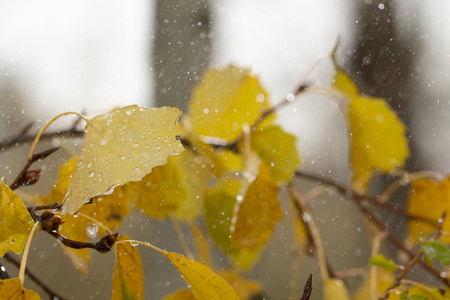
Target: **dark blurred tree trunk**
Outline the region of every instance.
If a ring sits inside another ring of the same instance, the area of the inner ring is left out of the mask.
[[[155,80],[155,105],[159,106],[166,105],[175,106],[185,111],[190,95],[192,87],[198,82],[201,77],[203,70],[208,66],[210,53],[210,34],[211,12],[209,8],[208,0],[187,0],[183,1],[169,0],[158,0],[156,6],[156,23],[155,36],[153,50],[153,56]]]
[[[413,34],[407,30],[401,29],[398,25],[398,15],[395,9],[395,1],[358,1],[359,4],[357,22],[355,26],[355,54],[348,63],[352,74],[357,81],[363,93],[375,96],[386,98],[392,108],[396,110],[402,119],[407,123],[409,122],[409,108],[408,102],[411,97],[408,91],[409,80],[413,71],[415,60],[415,54],[418,50],[419,44]]]

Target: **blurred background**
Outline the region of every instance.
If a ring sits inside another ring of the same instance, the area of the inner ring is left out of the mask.
[[[290,0],[218,0],[214,1],[200,0],[107,1],[3,0],[0,5],[0,138],[11,136],[32,120],[38,129],[55,115],[64,111],[84,112],[90,117],[119,105],[136,104],[147,106],[175,105],[185,111],[192,87],[199,81],[205,68],[225,66],[231,63],[249,68],[256,73],[269,92],[273,103],[277,103],[303,81],[314,63],[330,55],[338,39],[337,61],[356,80],[364,93],[386,98],[407,125],[412,156],[408,163],[408,170],[434,170],[446,174],[450,167],[450,2],[443,0],[425,1],[329,0],[306,1]],[[285,128],[298,136],[304,171],[323,174],[340,183],[347,184],[349,179],[347,135],[343,118],[335,104],[328,99],[304,97],[280,112]],[[319,223],[323,224],[323,234],[335,251],[334,268],[339,269],[365,265],[368,255],[366,233],[360,230],[361,221],[348,217],[357,214],[355,208],[344,200],[332,195],[314,203]],[[88,277],[79,277],[56,248],[55,260],[48,261],[48,253],[36,247],[30,268],[47,272],[49,280],[70,299],[108,299],[112,266],[106,271],[101,266],[111,264],[111,259],[94,255],[95,262]],[[271,299],[288,299],[291,262],[289,231],[280,223],[275,239],[269,243],[261,262],[251,274],[264,283]],[[183,285],[176,271],[144,249],[147,298],[158,299]],[[154,222],[134,213],[122,228],[138,239],[150,241],[163,248],[181,251],[177,238],[169,239],[175,233],[169,222]],[[28,149],[15,148],[0,154],[0,163],[5,176],[12,180],[21,167]],[[299,284],[300,290],[309,272],[318,270],[312,259]],[[56,174],[42,179],[42,190],[49,187]],[[61,260],[68,277],[61,276],[61,269],[50,267]],[[353,237],[337,236],[335,231],[344,227]],[[60,161],[43,165],[54,174]],[[74,120],[69,118],[56,123],[62,128]],[[42,245],[55,243],[43,236]],[[68,154],[60,154],[62,160]]]

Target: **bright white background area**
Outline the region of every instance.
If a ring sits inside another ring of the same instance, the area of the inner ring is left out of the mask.
[[[73,1],[44,0],[38,1],[4,0],[0,2],[0,82],[8,80],[18,84],[21,93],[25,94],[23,106],[28,110],[32,110],[36,118],[49,118],[61,112],[70,110],[79,111],[88,109],[95,114],[110,109],[115,106],[135,103],[149,106],[152,92],[150,64],[150,39],[152,27],[151,3],[143,0],[125,1],[112,0],[90,1],[85,0]]]

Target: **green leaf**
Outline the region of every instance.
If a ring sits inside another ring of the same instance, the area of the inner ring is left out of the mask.
[[[450,264],[450,250],[442,243],[438,241],[427,241],[423,243],[422,247],[424,251],[425,259],[426,262],[431,265],[432,264],[432,260],[433,258],[437,258],[442,264],[446,265]]]
[[[370,258],[369,265],[370,266],[377,266],[387,270],[388,271],[394,271],[398,269],[398,266],[391,260],[389,260],[382,255],[377,255],[375,256]]]
[[[274,182],[277,184],[284,182],[290,181],[295,171],[300,165],[300,158],[296,148],[296,138],[283,130],[278,126],[271,126],[269,127],[260,127],[251,133],[251,147],[257,153],[268,170]]]

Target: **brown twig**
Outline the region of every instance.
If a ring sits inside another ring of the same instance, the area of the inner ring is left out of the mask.
[[[405,217],[411,220],[421,221],[431,225],[436,226],[436,221],[422,216],[414,215],[410,214],[405,210],[390,203],[381,201],[378,197],[368,196],[370,195],[364,195],[365,200],[376,205],[386,209],[392,212]],[[353,197],[355,193],[351,190],[344,187],[332,181],[325,178],[314,175],[303,173],[298,171],[294,174],[298,177],[306,178],[312,180],[317,181],[335,188],[339,193],[347,197]]]
[[[26,133],[29,129],[30,125],[29,123],[19,134],[0,140],[0,149],[5,150],[18,144],[33,142],[35,138],[35,135],[30,135]],[[76,126],[68,129],[60,131],[59,130],[54,132],[45,133],[41,136],[41,140],[51,139],[57,137],[84,137],[84,131],[76,129]]]
[[[14,181],[10,186],[10,189],[13,190],[23,185],[30,185],[35,183],[38,179],[40,174],[40,170],[29,170],[32,164],[40,160],[44,159],[59,149],[58,147],[54,147],[39,153],[34,154],[30,159],[28,159],[25,165],[19,174]]]
[[[53,299],[64,300],[65,298],[56,292],[43,282],[40,277],[36,275],[27,267],[25,269],[25,274],[32,280],[45,292],[50,296],[50,299]],[[18,268],[20,268],[20,261],[16,259],[8,253],[6,253],[3,258],[5,259],[14,265]]]
[[[412,268],[415,265],[419,262],[421,257],[423,254],[423,250],[421,250],[410,260],[408,264],[395,278],[393,283],[389,287],[379,298],[379,300],[382,300],[387,299],[388,295],[389,295],[390,291],[394,289],[401,284],[402,280]]]
[[[361,210],[365,215],[369,221],[373,223],[379,230],[387,233],[387,239],[399,249],[406,254],[412,259],[417,255],[411,250],[398,238],[393,234],[389,230],[385,224],[381,221],[372,209],[368,207],[367,202],[367,196],[362,195],[358,194],[339,185],[331,181],[312,175],[308,174],[304,174],[300,172],[296,172],[296,176],[312,179],[316,181],[320,181],[324,183],[332,186],[336,188],[337,190],[348,198],[354,200]],[[428,264],[423,260],[419,259],[418,263],[428,272],[445,284],[448,287],[450,287],[450,281],[446,278],[441,277],[441,275],[439,271]]]

